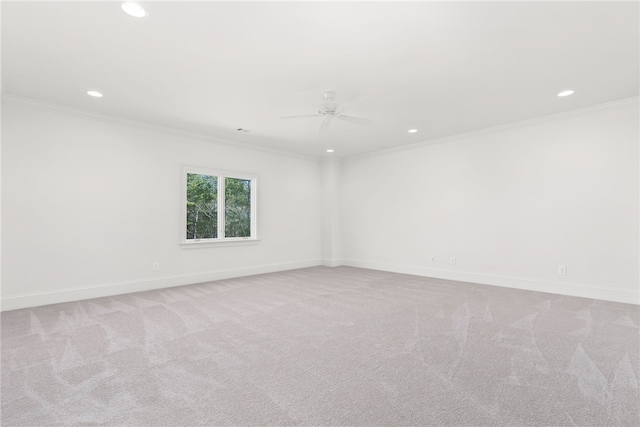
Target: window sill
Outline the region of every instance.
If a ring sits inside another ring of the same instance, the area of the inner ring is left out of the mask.
[[[196,241],[181,241],[179,246],[183,249],[209,248],[216,247],[240,246],[251,245],[256,245],[260,243],[260,239],[256,238],[252,238],[248,239],[238,238],[240,239],[230,239],[218,240],[208,239]]]

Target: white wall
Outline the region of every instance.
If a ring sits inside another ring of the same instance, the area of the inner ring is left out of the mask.
[[[324,159],[321,164],[322,188],[322,261],[323,265],[332,267],[340,265],[342,244],[341,239],[342,235],[341,230],[341,163],[339,159],[332,158],[328,159]]]
[[[457,138],[442,142],[339,161],[319,161],[276,154],[95,118],[3,102],[2,115],[2,310],[10,309],[314,265],[348,265],[627,302],[638,302],[639,272],[639,164],[638,100]],[[185,164],[259,174],[259,244],[196,249],[179,248],[180,166]],[[557,275],[559,264],[567,265],[567,276]],[[160,272],[151,272],[152,262],[160,262]],[[450,256],[457,257],[457,265],[447,264]]]
[[[259,151],[121,123],[9,103],[2,104],[2,309],[9,309],[85,298],[321,264],[320,166],[318,161]],[[259,174],[258,217],[259,244],[191,249],[179,247],[181,182],[180,167],[184,164]],[[153,261],[160,262],[160,272],[152,272]]]
[[[639,113],[637,100],[538,121],[525,125],[460,137],[444,142],[346,160],[342,170],[342,198],[343,262],[349,265],[506,286],[637,303],[639,286]],[[567,276],[557,275],[557,265],[567,265]],[[451,256],[458,258],[455,265],[448,264]],[[430,256],[437,256],[435,264],[430,261]]]

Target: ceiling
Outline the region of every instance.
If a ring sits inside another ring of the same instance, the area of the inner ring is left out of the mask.
[[[396,146],[430,140],[631,97],[639,96],[639,11],[637,2],[152,2],[139,3],[149,12],[146,18],[133,18],[125,14],[117,1],[93,2],[2,2],[2,93],[185,130],[227,140],[309,156],[351,156]],[[367,95],[345,107],[347,114],[373,119],[373,125],[365,126],[334,120],[328,132],[319,135],[320,117],[284,120],[278,116],[316,113],[324,91],[335,91],[338,104]],[[566,88],[575,90],[574,95],[562,98],[555,95]],[[88,89],[103,92],[103,99],[86,96]],[[236,131],[237,127],[251,130],[245,134]]]

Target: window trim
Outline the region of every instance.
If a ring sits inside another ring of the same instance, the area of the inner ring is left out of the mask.
[[[179,243],[183,248],[202,247],[213,247],[223,245],[231,245],[256,244],[259,240],[257,230],[257,210],[258,200],[257,196],[258,180],[258,175],[203,167],[183,165],[181,168],[181,206],[180,235]],[[223,237],[199,239],[187,239],[186,235],[187,223],[187,174],[202,174],[217,177],[218,210],[217,221],[218,236],[223,236]],[[250,219],[251,228],[249,237],[224,237],[225,228],[225,194],[224,190],[225,178],[232,178],[252,181],[250,190],[251,204]]]

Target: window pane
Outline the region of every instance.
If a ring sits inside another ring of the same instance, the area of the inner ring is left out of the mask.
[[[234,178],[225,178],[225,237],[251,237],[251,180],[247,180]]]
[[[213,176],[201,174],[187,174],[187,239],[205,239],[218,237],[217,224],[217,176]]]

